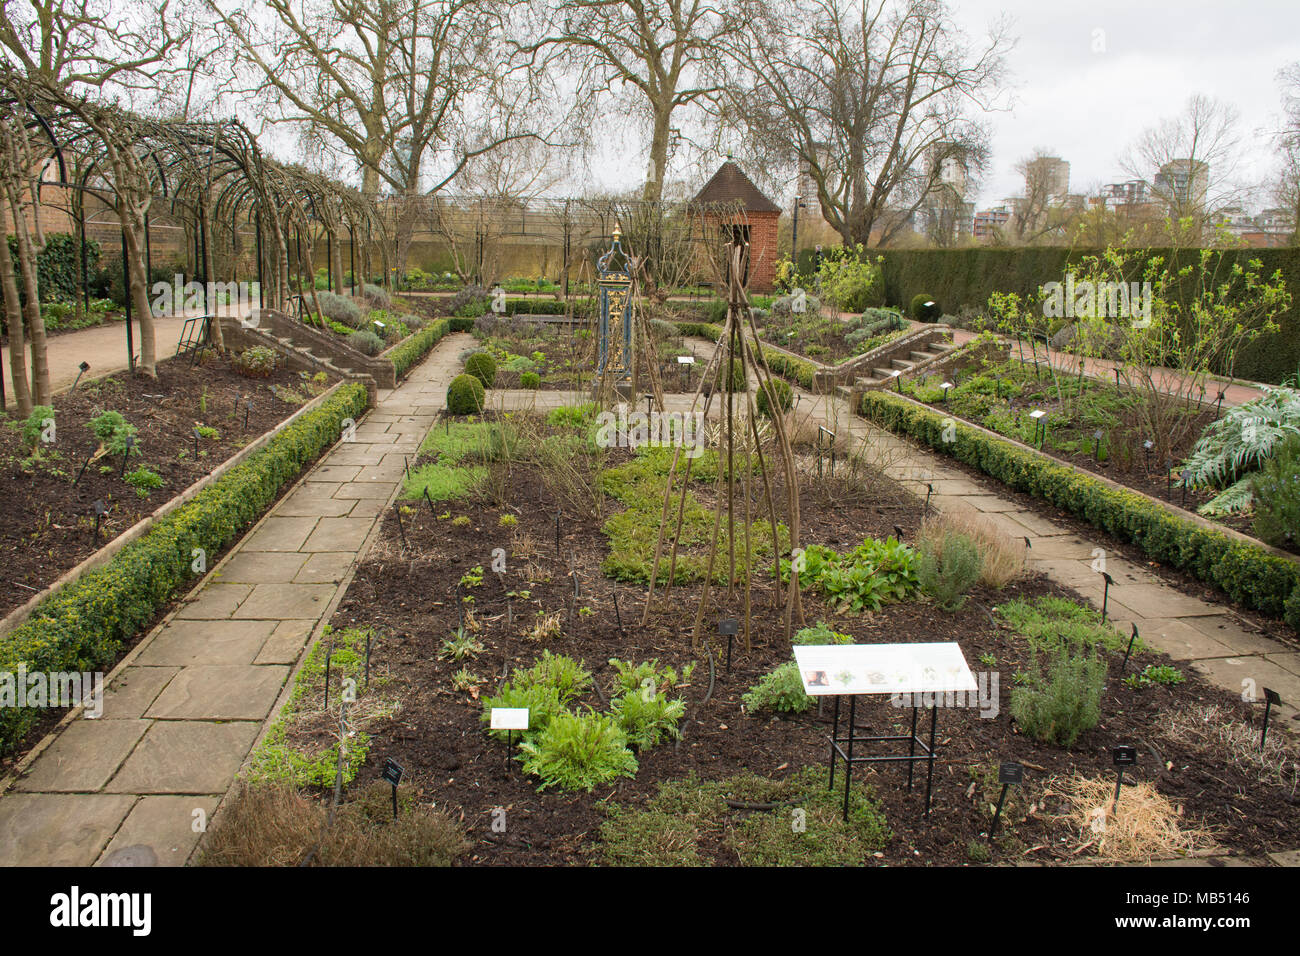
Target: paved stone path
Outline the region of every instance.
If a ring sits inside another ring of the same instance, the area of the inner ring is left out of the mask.
[[[381,390],[377,406],[357,426],[354,442],[340,442],[225,558],[198,590],[137,646],[109,677],[100,719],[71,718],[0,798],[0,865],[184,864],[201,836],[193,827],[197,811],[210,818],[251,749],[311,636],[337,605],[349,572],[403,475],[405,455],[413,455],[444,403],[446,384],[471,337],[457,333],[444,339],[396,390]]]
[[[460,333],[446,338],[397,390],[381,392],[379,403],[357,429],[355,442],[338,444],[226,558],[194,596],[135,648],[111,676],[100,720],[70,719],[0,799],[0,864],[184,864],[200,839],[192,824],[199,809],[210,818],[268,719],[309,639],[332,612],[380,514],[397,489],[407,454],[412,454],[444,403],[445,384],[459,369],[457,355],[472,339]],[[1120,556],[1107,554],[1107,569],[1115,579],[1108,611],[1121,628],[1136,623],[1146,641],[1236,694],[1246,678],[1276,690],[1289,702],[1300,701],[1300,653],[1246,627],[1231,609],[1186,596]],[[855,416],[844,399],[800,390],[794,418],[829,424],[921,497],[933,485],[932,505],[942,508],[973,507],[1015,539],[1030,539],[1029,565],[1101,604],[1101,577],[1091,569],[1098,545],[992,491],[934,455]],[[587,399],[575,393],[497,390],[491,393],[493,407],[546,409]],[[688,410],[690,396],[669,396],[668,411]],[[1273,862],[1294,865],[1294,854],[1272,854]],[[1289,705],[1276,714],[1289,725],[1296,711]],[[699,341],[703,355],[714,344]]]

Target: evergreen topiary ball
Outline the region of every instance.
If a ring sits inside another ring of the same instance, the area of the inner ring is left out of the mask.
[[[768,396],[768,387],[775,393],[777,403],[781,412],[788,412],[793,407],[793,394],[791,385],[782,379],[771,378],[770,385],[766,387],[761,384],[757,390],[756,404],[759,412],[769,418],[775,417]]]
[[[481,381],[472,374],[462,374],[455,377],[450,384],[447,391],[447,408],[450,413],[456,415],[467,415],[480,413],[484,409],[485,399],[485,390]]]
[[[521,388],[535,390],[540,388],[541,380],[540,375],[535,372],[525,372],[521,374],[520,381]]]
[[[465,369],[466,373],[476,378],[485,389],[493,386],[497,370],[496,362],[490,354],[485,352],[481,352],[471,355],[466,362]]]
[[[929,293],[921,293],[913,297],[910,311],[914,320],[922,322],[936,322],[942,315],[942,309]]]

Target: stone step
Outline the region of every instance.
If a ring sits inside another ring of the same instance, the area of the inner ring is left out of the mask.
[[[926,362],[939,357],[941,353],[933,353],[925,351],[913,351],[908,354],[910,359],[917,363]]]
[[[894,357],[891,361],[892,368],[899,369],[906,371],[912,369],[916,363]]]

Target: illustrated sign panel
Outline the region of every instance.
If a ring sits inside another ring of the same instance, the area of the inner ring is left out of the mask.
[[[794,653],[805,691],[811,696],[972,692],[977,690],[977,684],[958,645],[954,643],[914,643],[910,644],[823,645],[795,646]]]

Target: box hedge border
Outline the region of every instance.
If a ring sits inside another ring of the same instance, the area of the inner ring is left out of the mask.
[[[201,575],[192,570],[192,548],[202,548],[209,556],[217,553],[244,533],[276,499],[282,488],[340,437],[343,419],[360,417],[369,404],[365,385],[345,384],[318,407],[293,421],[244,462],[236,465],[191,500],[158,520],[142,537],[121,549],[108,563],[91,570],[38,605],[25,622],[0,641],[0,672],[16,673],[21,662],[29,673],[91,671],[113,664],[124,645],[182,588]],[[0,708],[0,753],[6,753],[19,743],[43,713],[39,708]]]
[[[1186,571],[1224,591],[1235,603],[1285,621],[1300,630],[1300,564],[1294,561],[1179,516],[1144,496],[1112,487],[1092,477],[1008,441],[995,438],[967,424],[918,405],[887,391],[864,392],[859,410],[867,418],[896,433],[912,437],[938,451],[977,468],[1014,489],[1037,496],[1120,539],[1133,543],[1155,560]],[[955,424],[955,441],[944,441],[943,432]]]

